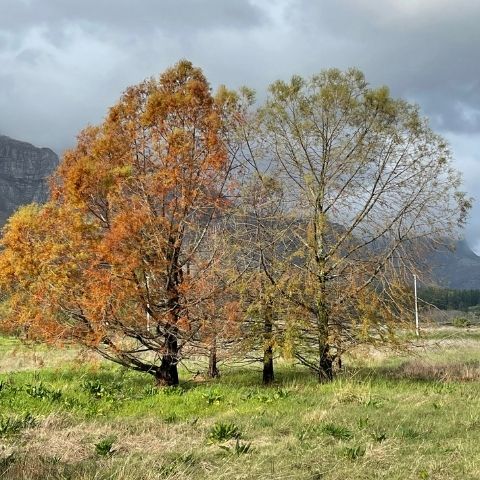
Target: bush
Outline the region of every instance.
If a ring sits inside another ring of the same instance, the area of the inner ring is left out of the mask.
[[[453,326],[457,328],[462,328],[466,327],[470,325],[470,320],[464,317],[457,317],[453,319]]]

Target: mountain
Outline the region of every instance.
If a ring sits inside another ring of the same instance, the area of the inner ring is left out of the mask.
[[[438,250],[431,255],[428,262],[432,270],[432,276],[434,281],[440,286],[456,289],[480,289],[480,257],[473,252],[465,240],[457,242],[455,249],[452,251],[445,249]]]
[[[47,179],[59,163],[58,156],[49,148],[38,148],[28,143],[12,139],[6,136],[0,135],[0,226],[4,224],[6,220],[18,206],[34,202],[42,202],[46,200],[48,193]]]
[[[38,148],[28,143],[0,135],[0,226],[4,224],[7,218],[21,205],[33,202],[44,202],[48,195],[48,188],[46,180],[57,166],[59,161],[58,157],[50,148]],[[428,266],[433,280],[440,286],[456,289],[480,289],[480,257],[473,252],[465,241],[459,241],[456,246],[455,250],[440,249],[429,255],[425,262]]]

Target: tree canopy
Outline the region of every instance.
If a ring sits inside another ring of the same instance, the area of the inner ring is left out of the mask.
[[[276,250],[277,262],[262,262],[269,279],[298,310],[291,320],[295,326],[295,356],[324,379],[332,378],[332,362],[345,351],[361,342],[376,343],[394,338],[393,333],[411,316],[411,277],[420,268],[424,252],[455,234],[464,223],[471,202],[461,191],[461,178],[451,165],[451,155],[445,140],[433,132],[414,104],[392,98],[386,87],[370,88],[360,70],[353,69],[343,72],[332,68],[308,79],[294,76],[290,82],[278,81],[271,85],[269,98],[259,110],[257,131],[246,135],[248,147],[245,154],[255,166],[253,171],[261,180],[267,173],[284,187],[283,207],[276,223],[288,224],[282,243],[296,247]]]
[[[177,365],[183,350],[195,339],[203,321],[201,310],[202,299],[209,297],[208,272],[213,263],[212,252],[205,252],[203,245],[208,228],[225,204],[224,189],[228,178],[229,160],[223,141],[220,110],[212,97],[208,83],[200,70],[184,60],[160,76],[127,89],[118,103],[111,108],[104,123],[97,127],[88,127],[80,133],[76,147],[66,153],[52,181],[51,200],[44,206],[27,206],[12,217],[6,227],[1,258],[2,283],[11,293],[10,304],[15,328],[23,328],[32,336],[47,340],[62,338],[78,341],[95,349],[107,358],[132,368],[154,374],[160,383],[178,383]]]
[[[88,127],[79,134],[76,147],[66,152],[51,182],[51,196],[47,204],[25,206],[10,218],[4,230],[0,260],[0,287],[7,293],[9,314],[2,325],[36,340],[77,342],[122,365],[154,375],[160,385],[178,384],[177,364],[183,359],[209,351],[212,375],[216,373],[217,350],[238,344],[234,355],[262,349],[266,384],[273,379],[273,356],[288,353],[315,372],[320,380],[332,379],[335,360],[357,344],[394,341],[397,328],[405,326],[411,312],[411,275],[419,270],[424,251],[454,235],[464,222],[471,203],[461,191],[461,178],[451,165],[451,155],[445,140],[433,131],[414,105],[392,98],[387,88],[371,88],[359,70],[327,70],[306,80],[298,76],[272,84],[265,104],[256,107],[252,90],[233,92],[222,87],[214,97],[202,71],[183,60],[156,79],[150,79],[127,89],[101,125]]]

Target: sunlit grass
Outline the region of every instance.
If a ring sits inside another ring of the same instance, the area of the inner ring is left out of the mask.
[[[464,381],[457,366],[480,359],[478,344],[475,349],[470,338],[466,345],[454,344],[419,350],[417,357],[379,356],[372,360],[346,359],[346,368],[333,383],[321,385],[305,369],[286,363],[279,365],[275,385],[267,388],[260,386],[260,369],[223,369],[221,378],[214,381],[195,381],[183,370],[181,387],[157,390],[150,377],[99,362],[87,363],[70,362],[60,366],[0,374],[0,427],[29,415],[33,422],[19,423],[17,430],[0,434],[0,477],[8,479],[78,478],[83,479],[264,479],[429,479],[479,479],[478,442],[480,435],[480,382],[476,379]],[[209,440],[213,429],[234,429],[240,436],[216,442]],[[448,377],[435,378],[435,367],[447,369]],[[97,445],[107,445],[106,454],[99,455]]]

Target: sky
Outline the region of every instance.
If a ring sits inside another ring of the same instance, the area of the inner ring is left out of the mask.
[[[79,0],[0,0],[0,133],[55,150],[58,154],[74,144],[76,135],[86,124],[98,124],[126,87],[158,74],[182,58],[186,58],[203,69],[213,88],[221,84],[234,88],[245,85],[255,88],[260,97],[264,96],[268,85],[276,79],[287,79],[294,74],[308,76],[330,67],[346,68],[354,66],[362,69],[371,85],[388,85],[393,94],[419,104],[423,114],[429,117],[433,128],[447,138],[452,148],[455,166],[463,172],[466,191],[477,199],[465,235],[472,247],[480,253],[480,3],[476,0]]]

